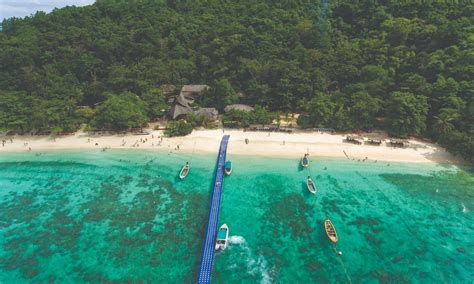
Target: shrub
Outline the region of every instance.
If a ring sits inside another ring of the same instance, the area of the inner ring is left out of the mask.
[[[189,123],[183,120],[178,120],[180,121],[175,121],[169,122],[164,132],[165,135],[169,137],[180,136],[185,136],[191,133],[193,129],[193,126]]]

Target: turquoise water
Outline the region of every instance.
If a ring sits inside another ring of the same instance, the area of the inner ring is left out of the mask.
[[[474,277],[474,190],[474,175],[470,171],[451,166],[363,162],[312,157],[311,166],[304,170],[298,168],[299,159],[278,159],[235,156],[228,154],[233,163],[233,174],[225,179],[220,222],[229,225],[230,244],[227,250],[216,254],[212,279],[217,283],[309,283],[313,282],[396,283],[450,283],[471,282]],[[216,155],[169,154],[164,152],[112,150],[104,152],[90,150],[85,152],[72,151],[46,152],[39,156],[34,153],[2,154],[0,158],[0,282],[10,283],[35,282],[106,282],[110,281],[168,283],[195,282],[205,233]],[[323,223],[327,211],[339,234],[338,250],[344,252],[341,257],[336,256],[335,250],[325,235]],[[191,172],[183,182],[178,179],[180,169],[186,160],[191,160]],[[305,185],[306,175],[312,175],[318,190],[316,195],[310,194]]]

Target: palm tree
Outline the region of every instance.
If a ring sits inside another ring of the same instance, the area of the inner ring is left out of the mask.
[[[454,119],[454,117],[450,115],[444,115],[442,114],[438,116],[434,116],[434,119],[433,128],[438,134],[443,135],[444,135],[450,132],[454,129],[454,125],[451,123]]]

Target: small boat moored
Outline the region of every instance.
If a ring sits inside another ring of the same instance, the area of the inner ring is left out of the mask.
[[[232,162],[230,161],[226,161],[225,165],[225,169],[224,170],[226,175],[230,175],[232,171]]]
[[[227,225],[225,224],[223,224],[219,229],[217,235],[215,249],[218,250],[222,250],[226,249],[228,240],[229,230]]]
[[[316,189],[315,185],[310,176],[308,176],[307,179],[307,186],[309,191],[314,194],[316,193]]]
[[[186,177],[189,172],[190,169],[189,162],[186,162],[186,163],[183,167],[181,171],[179,176],[182,181],[185,177]]]
[[[305,168],[307,168],[309,165],[309,154],[307,154],[309,153],[305,154],[303,158],[301,160],[301,166]]]
[[[326,215],[326,218],[324,224],[325,230],[328,237],[331,241],[332,242],[335,244],[338,242],[338,236],[334,226],[331,221],[328,217],[327,213]]]

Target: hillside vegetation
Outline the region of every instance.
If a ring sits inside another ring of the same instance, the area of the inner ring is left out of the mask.
[[[222,110],[225,105],[240,100],[234,93],[241,91],[247,95],[241,102],[264,107],[272,111],[303,113],[298,120],[301,127],[331,127],[341,131],[379,128],[399,137],[426,136],[437,141],[454,153],[474,160],[474,5],[463,3],[436,3],[441,1],[323,1],[319,4],[311,0],[221,1],[215,0],[117,1],[98,1],[92,6],[62,8],[48,14],[40,12],[24,19],[8,19],[3,21],[3,30],[0,34],[0,129],[22,133],[36,133],[73,131],[82,123],[90,123],[92,127],[119,129],[137,126],[147,120],[165,115],[168,106],[160,87],[166,84],[207,84],[219,91],[210,92],[201,102]]]

